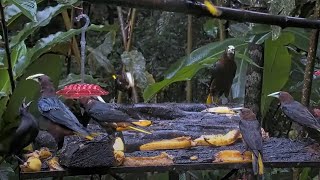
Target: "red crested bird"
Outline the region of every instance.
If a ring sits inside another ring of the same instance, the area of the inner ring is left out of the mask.
[[[308,109],[307,107],[296,101],[294,99],[288,92],[280,91],[267,95],[269,96],[278,98],[281,104],[280,106],[283,112],[288,118],[297,123],[303,126],[304,126],[315,129],[320,132],[320,123]]]
[[[256,116],[252,111],[252,110],[245,108],[241,108],[240,111],[240,120],[239,125],[240,131],[242,135],[243,141],[245,145],[246,150],[250,150],[252,153],[252,159],[253,171],[255,175],[263,175],[264,171],[263,159],[262,158],[263,142],[260,123],[257,121]]]
[[[211,74],[212,74],[210,87],[209,90],[209,94],[207,98],[207,104],[217,103],[218,102],[220,97],[223,95],[227,98],[228,98],[231,87],[236,73],[237,67],[236,63],[235,62],[235,47],[231,45],[227,47],[222,56],[213,66]]]
[[[30,79],[35,81],[39,83],[41,87],[41,96],[38,101],[38,109],[45,120],[48,120],[48,125],[47,129],[50,134],[54,137],[58,145],[58,149],[61,149],[63,145],[64,137],[70,135],[77,134],[86,138],[87,139],[92,140],[93,138],[84,126],[81,125],[76,117],[62,101],[58,99],[55,89],[52,82],[48,76],[43,74],[36,74],[26,78],[27,80]]]

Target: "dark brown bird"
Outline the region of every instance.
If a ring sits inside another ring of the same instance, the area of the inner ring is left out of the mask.
[[[229,95],[229,94],[237,68],[237,66],[234,60],[235,56],[235,47],[231,45],[225,50],[225,51],[222,56],[214,65],[212,69],[212,73],[211,82],[209,92],[209,94],[207,98],[207,104],[217,103],[218,102],[220,97],[224,94],[227,99]]]
[[[101,102],[97,100],[92,97],[85,97],[80,99],[80,102],[85,109],[85,112],[94,120],[99,123],[102,127],[106,129],[109,134],[113,134],[116,130],[116,125],[115,127],[114,123],[126,123],[128,124],[128,128],[141,132],[149,134],[152,134],[149,132],[132,126],[136,126],[131,122],[137,121],[129,116],[129,115],[121,111],[116,109],[111,105],[107,103]]]
[[[243,141],[245,145],[246,150],[250,150],[252,153],[252,159],[253,171],[256,176],[258,174],[261,175],[264,173],[264,169],[262,157],[263,143],[260,123],[257,121],[256,116],[252,111],[252,110],[245,108],[241,108],[240,111],[240,120],[239,125],[240,131],[242,135]]]
[[[40,84],[41,88],[41,96],[38,101],[38,108],[41,114],[44,119],[48,120],[48,131],[55,139],[58,145],[58,149],[62,148],[64,139],[64,135],[65,136],[76,134],[85,137],[90,140],[94,139],[89,134],[86,128],[81,125],[76,117],[62,101],[57,98],[53,84],[48,76],[43,74],[36,74],[25,78],[28,79],[34,80]]]
[[[134,85],[134,80],[131,73],[127,72],[122,72],[122,71],[118,73],[113,75],[112,76],[115,82],[115,88],[116,92],[118,90],[128,94],[128,97],[131,98],[132,98],[132,92]]]
[[[296,101],[294,99],[289,93],[283,91],[279,91],[268,95],[269,96],[278,98],[281,104],[281,108],[283,112],[288,118],[297,123],[303,126],[304,126],[315,129],[320,132],[320,123],[312,114],[308,109],[307,107]]]

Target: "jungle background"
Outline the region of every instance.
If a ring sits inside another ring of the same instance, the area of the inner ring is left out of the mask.
[[[261,105],[261,123],[271,136],[282,137],[288,137],[290,126],[280,112],[275,114],[277,103],[270,98],[266,99],[266,95],[274,91],[285,90],[293,94],[296,100],[300,101],[305,67],[311,34],[311,29],[295,28],[286,27],[282,28],[276,26],[220,20],[209,17],[189,17],[185,14],[145,9],[132,9],[124,7],[120,9],[113,5],[88,3],[75,0],[58,1],[46,0],[4,0],[2,2],[8,33],[1,33],[0,49],[0,140],[5,141],[10,135],[11,129],[18,126],[17,110],[23,98],[34,99],[38,96],[37,91],[31,91],[32,82],[25,81],[26,76],[36,73],[44,73],[50,76],[59,88],[71,83],[80,82],[80,34],[84,21],[77,22],[73,19],[82,11],[89,16],[91,22],[86,34],[86,82],[99,84],[111,93],[104,99],[109,102],[132,103],[124,93],[120,99],[115,90],[112,74],[122,70],[123,64],[133,73],[138,86],[139,102],[150,102],[154,103],[169,102],[185,103],[183,102],[205,103],[211,76],[208,70],[213,63],[217,61],[226,47],[233,44],[236,48],[236,60],[238,67],[232,90],[233,103],[241,104],[244,100],[247,66],[258,66],[248,56],[248,43],[260,44],[264,49],[264,60]],[[313,0],[260,0],[228,0],[215,3],[234,8],[256,8],[260,11],[275,14],[293,16],[314,19],[317,1]],[[304,179],[318,178],[318,170],[306,168],[295,175],[293,169],[276,169],[268,170],[266,177],[270,179],[276,178],[287,179],[297,178]],[[186,179],[213,179],[222,176],[229,171],[200,171],[184,173],[180,177]],[[313,78],[310,106],[315,107],[320,103],[319,79],[316,72]],[[7,177],[14,178],[14,172],[10,163],[2,163],[0,171],[0,179]],[[119,12],[123,15],[124,29],[129,36],[124,41],[121,30]],[[153,175],[149,173],[140,178],[162,179],[166,177],[162,174]],[[7,42],[11,54],[9,66],[5,47]],[[318,60],[320,53],[319,47],[317,51],[315,70],[319,68]],[[137,176],[128,174],[127,179]],[[34,103],[32,109],[36,114],[36,108]],[[191,88],[186,80],[191,80]],[[192,92],[188,97],[186,91]],[[13,71],[11,78],[8,72]]]

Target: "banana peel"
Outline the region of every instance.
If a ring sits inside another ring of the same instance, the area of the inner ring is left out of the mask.
[[[203,135],[193,141],[197,143],[195,144],[198,146],[226,146],[232,144],[242,137],[240,132],[238,129],[234,129],[225,134],[206,135]]]
[[[50,171],[60,171],[65,170],[60,166],[58,157],[55,157],[51,158],[51,159],[47,161],[47,163],[49,167]]]
[[[125,159],[125,155],[123,151],[114,151],[114,156],[117,167],[118,166],[122,165]]]
[[[132,122],[132,124],[142,127],[147,127],[151,125],[152,123],[152,121],[148,120],[140,120],[138,121]]]
[[[47,147],[44,147],[40,148],[39,152],[38,150],[39,157],[41,160],[44,159],[46,159],[52,156],[52,154],[48,148]]]
[[[169,166],[174,164],[173,159],[174,158],[165,152],[161,152],[161,154],[157,156],[147,157],[125,157],[123,165],[126,166],[131,166],[135,167],[140,166],[138,167],[145,166]]]
[[[215,159],[213,162],[217,162],[234,163],[243,163],[252,162],[252,153],[249,151],[247,151],[242,154],[241,153],[240,151],[236,150],[222,150],[224,151],[220,151],[214,155]]]
[[[20,168],[22,172],[39,172],[41,169],[42,163],[40,159],[38,158],[40,157],[34,157],[32,156],[27,159],[27,160],[24,164],[20,165]]]
[[[158,150],[175,149],[186,149],[191,148],[191,147],[196,145],[196,143],[192,141],[191,137],[188,137],[184,136],[182,137],[175,138],[173,139],[169,139],[147,143],[140,146],[140,150],[143,151],[154,150]]]
[[[217,107],[215,107],[206,109],[200,112],[207,112],[219,114],[229,114],[233,115],[237,113],[231,109],[232,108],[221,106]]]

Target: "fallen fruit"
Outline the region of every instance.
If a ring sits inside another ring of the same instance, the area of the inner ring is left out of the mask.
[[[164,152],[163,151],[160,155],[151,157],[125,157],[123,165],[126,166],[131,166],[135,167],[140,166],[167,166],[172,165],[174,164],[173,159],[171,156]]]
[[[33,156],[29,157],[27,161],[22,165],[20,165],[21,171],[24,172],[37,172],[41,170],[42,163],[41,162],[39,158],[37,157],[31,157]]]
[[[223,134],[207,135],[203,135],[200,137],[194,140],[198,146],[211,146],[209,145],[216,146],[226,146],[232,144],[238,140],[240,137],[241,139],[241,134],[239,130],[237,129],[233,130],[228,132],[229,133]]]
[[[215,159],[213,162],[224,162],[235,163],[239,163],[243,162],[243,163],[247,162],[251,162],[252,160],[252,156],[251,158],[252,153],[248,151],[244,152],[243,156],[238,150],[223,150],[225,151],[220,151],[214,155]]]
[[[177,137],[179,138],[170,139],[166,140],[156,141],[144,144],[140,146],[140,150],[142,151],[153,150],[157,150],[174,149],[185,149],[190,148],[196,144],[191,140],[191,137]]]

